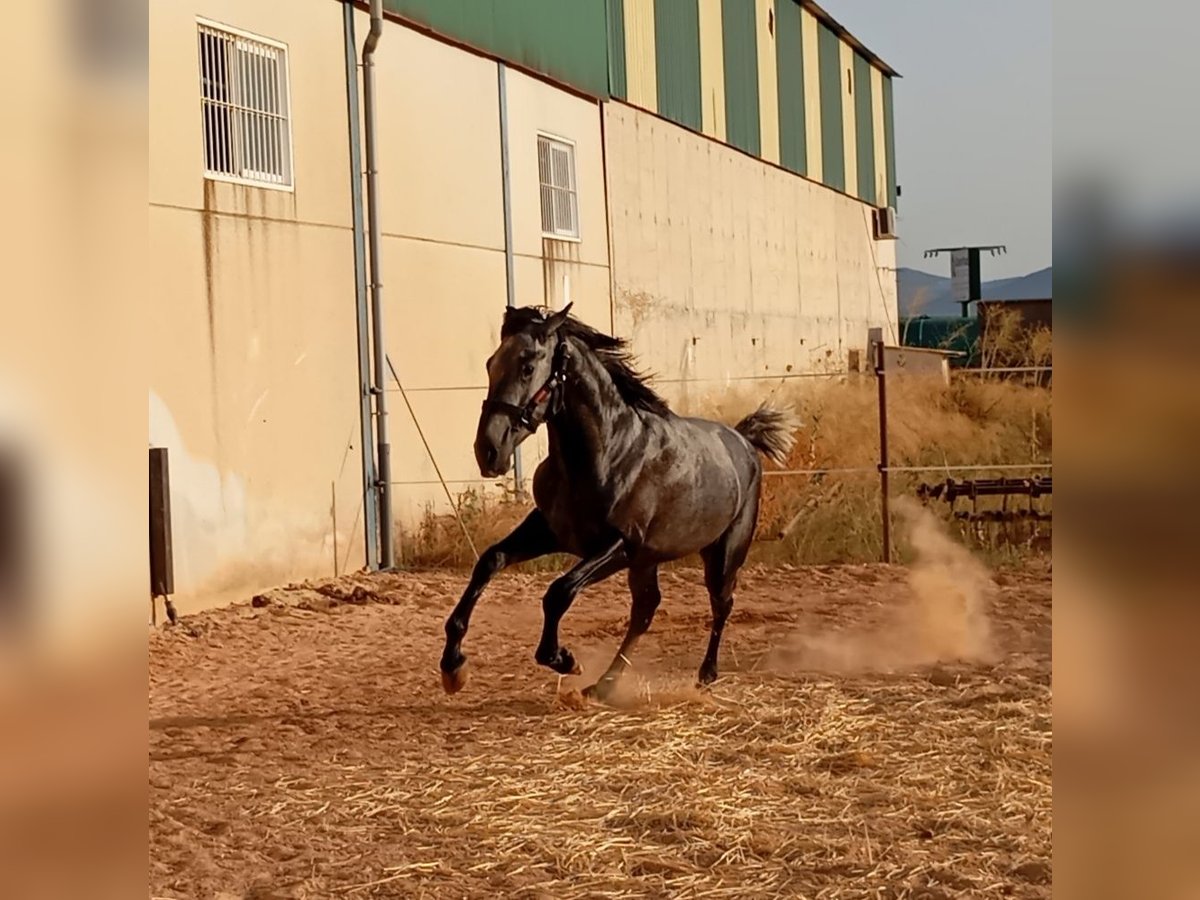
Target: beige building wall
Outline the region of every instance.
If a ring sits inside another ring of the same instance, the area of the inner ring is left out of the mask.
[[[150,6],[150,255],[149,444],[170,448],[178,600],[241,595],[272,583],[359,567],[363,559],[355,291],[341,5],[324,0],[296,0],[282,16],[272,0],[194,0]],[[633,338],[637,350],[666,382],[722,384],[731,377],[840,369],[872,325],[895,330],[894,246],[872,240],[867,206],[624,104],[593,103],[511,69],[507,73],[516,303],[561,306],[570,300],[583,320]],[[395,509],[400,525],[412,525],[429,506],[445,510],[444,497],[417,422],[453,492],[495,484],[480,480],[470,447],[486,382],[483,363],[496,345],[506,297],[497,63],[388,21],[378,54],[385,344],[414,413],[395,388],[389,392]],[[295,185],[285,191],[212,182],[204,178],[197,43],[198,15],[288,45]],[[580,227],[578,241],[542,236],[537,150],[539,132],[574,144]],[[546,451],[544,433],[524,448],[527,473]],[[366,14],[356,12],[359,43],[367,28]]]
[[[150,445],[170,448],[177,598],[181,607],[237,596],[290,579],[334,574],[363,563],[355,287],[342,6],[329,0],[297,0],[283,16],[271,0],[197,0],[150,7],[150,270],[153,344],[148,348]],[[484,362],[497,343],[506,295],[497,64],[388,21],[377,54],[385,344],[433,454],[455,492],[482,485],[470,450],[485,382]],[[610,329],[607,225],[599,106],[512,70],[507,73],[517,302],[560,305],[570,298],[581,318]],[[209,181],[204,178],[197,17],[287,44],[293,130],[294,190],[277,190]],[[395,509],[400,525],[412,525],[430,504],[445,509],[444,495],[407,405],[393,388],[390,410]],[[575,143],[581,239],[545,241],[541,233],[537,146],[540,131]],[[531,441],[525,464],[531,470],[541,447]],[[367,16],[357,13],[358,44],[367,30]]]
[[[845,369],[851,350],[865,351],[867,328],[881,325],[890,340],[896,329],[895,243],[873,240],[869,206],[822,186],[761,162],[626,105],[611,102],[604,107],[609,166],[615,330],[631,337],[644,364],[658,374],[659,382],[670,395],[722,386],[733,378]]]
[[[480,479],[472,448],[481,403],[486,391],[485,361],[497,345],[506,299],[506,286],[497,63],[389,22],[378,48],[378,84],[383,103],[379,130],[386,300],[386,346],[417,420],[396,390],[391,391],[390,410],[395,512],[402,525],[414,525],[429,507],[445,511],[445,495],[417,428],[417,422],[453,492],[489,488],[498,482]],[[604,173],[599,106],[508,67],[506,73],[516,305],[575,303],[574,313],[605,331],[611,327]],[[539,132],[574,144],[580,229],[579,241],[542,237],[537,146]],[[523,446],[523,462],[528,473],[546,452],[544,433]],[[359,34],[365,33],[367,17],[358,15]]]
[[[151,4],[149,11],[150,79],[149,256],[151,342],[145,348],[149,381],[149,444],[170,450],[175,575],[178,598],[184,609],[193,598],[248,591],[294,577],[334,574],[336,544],[339,568],[362,563],[361,527],[352,523],[361,506],[357,400],[355,303],[341,6],[324,0],[297,0],[283,16],[272,0],[200,0]],[[294,154],[294,190],[284,191],[209,181],[204,178],[197,16],[287,44]]]

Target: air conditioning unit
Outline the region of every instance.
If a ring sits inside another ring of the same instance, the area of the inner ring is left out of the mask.
[[[891,207],[879,207],[874,210],[873,218],[874,224],[874,236],[876,240],[891,239],[897,239],[895,209]]]

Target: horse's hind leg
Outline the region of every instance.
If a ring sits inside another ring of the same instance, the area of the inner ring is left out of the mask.
[[[583,695],[601,700],[607,699],[624,671],[630,664],[629,659],[638,640],[649,628],[661,600],[657,565],[630,569],[629,584],[632,597],[630,619],[626,634],[618,651],[604,675],[594,684],[584,690]]]
[[[752,538],[757,518],[757,497],[746,504],[730,526],[718,541],[701,551],[705,572],[705,580],[712,607],[712,622],[708,647],[698,673],[698,681],[702,684],[710,684],[717,678],[719,650],[724,627],[732,609],[738,572],[745,561]]]

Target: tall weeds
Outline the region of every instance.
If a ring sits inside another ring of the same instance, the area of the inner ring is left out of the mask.
[[[882,558],[880,483],[875,469],[879,452],[877,389],[872,375],[852,375],[785,382],[769,393],[775,403],[794,408],[802,423],[786,469],[866,469],[862,472],[765,476],[758,534],[750,559],[766,563],[821,564],[873,561]],[[1014,379],[990,380],[962,373],[949,386],[939,379],[908,375],[889,379],[889,453],[891,466],[953,467],[959,465],[1049,463],[1052,450],[1052,391]],[[946,502],[936,502],[931,509],[952,524],[962,541],[996,562],[1046,550],[1050,536],[1050,522],[966,522],[951,518]],[[428,508],[419,524],[402,533],[398,558],[408,567],[468,567],[475,561],[453,516]],[[458,496],[460,515],[480,550],[508,533],[528,513],[529,501],[506,494],[470,490]],[[677,403],[678,412],[733,423],[768,394],[762,388],[725,391]],[[892,473],[892,496],[914,496],[919,484],[945,480],[1033,474],[982,470],[977,472]],[[550,557],[529,565],[537,569],[562,569],[566,561]],[[1049,498],[1037,501],[1047,511]]]

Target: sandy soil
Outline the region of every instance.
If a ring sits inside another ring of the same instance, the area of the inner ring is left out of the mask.
[[[939,612],[914,601],[930,584],[895,566],[745,571],[726,638],[720,680],[706,693],[691,687],[707,638],[709,608],[698,570],[679,569],[663,575],[664,606],[636,654],[623,705],[615,708],[580,703],[572,687],[533,663],[546,575],[508,574],[496,579],[477,611],[465,648],[471,660],[471,679],[461,695],[444,696],[437,672],[443,621],[466,579],[451,573],[361,576],[273,591],[251,604],[197,614],[150,635],[150,897],[162,898],[469,897],[753,897],[871,898],[1050,897],[1051,833],[1050,572],[1042,569],[999,575],[973,611],[960,596]],[[616,649],[628,609],[623,576],[584,592],[564,621],[562,636],[594,679]]]

